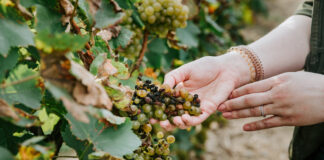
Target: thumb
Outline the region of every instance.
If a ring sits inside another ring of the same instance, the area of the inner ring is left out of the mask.
[[[179,83],[180,83],[189,79],[190,74],[190,70],[187,65],[184,65],[172,71],[165,75],[164,82],[164,84],[168,85],[172,88]]]

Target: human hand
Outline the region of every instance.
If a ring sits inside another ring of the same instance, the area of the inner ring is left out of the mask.
[[[209,117],[209,115],[215,112],[217,107],[227,99],[234,88],[250,82],[250,73],[248,65],[245,61],[239,54],[235,53],[230,53],[225,55],[214,57],[205,57],[184,65],[179,68],[172,71],[166,75],[164,83],[172,87],[176,86],[179,87],[184,88],[193,94],[198,94],[201,101],[201,106],[202,114],[199,116],[191,116],[187,114],[180,116],[175,117],[173,121],[176,126],[182,129],[189,128],[187,127],[197,125],[199,124]],[[168,130],[172,130],[175,126],[171,125],[170,121],[162,121],[160,123],[162,127]]]
[[[233,91],[231,97],[232,98],[221,105],[218,110],[222,111],[225,118],[232,119],[251,117],[257,117],[261,115],[261,111],[258,106],[263,106],[265,115],[272,115],[271,117],[244,125],[243,129],[247,131],[252,131],[282,126],[300,126],[316,124],[317,123],[324,122],[324,75],[307,72],[297,72],[293,73],[286,73],[264,80],[246,85]]]

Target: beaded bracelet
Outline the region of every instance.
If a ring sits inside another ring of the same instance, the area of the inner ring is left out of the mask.
[[[262,63],[257,55],[251,49],[246,46],[236,46],[238,47],[233,47],[228,50],[229,52],[234,51],[239,53],[248,63],[251,75],[251,80],[252,82],[262,80],[264,77],[264,70],[262,64]]]

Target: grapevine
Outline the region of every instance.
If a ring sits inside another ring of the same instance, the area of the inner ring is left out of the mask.
[[[169,133],[151,120],[173,122],[173,118],[186,114],[197,117],[202,114],[199,95],[191,94],[183,88],[161,85],[164,75],[169,71],[186,63],[207,55],[213,55],[226,49],[230,46],[244,42],[239,30],[251,16],[242,17],[242,12],[252,13],[241,9],[252,9],[247,6],[252,0],[237,1],[233,0],[222,1],[170,0],[50,0],[34,1],[0,0],[0,40],[5,40],[0,46],[0,134],[6,136],[5,140],[0,142],[0,155],[9,159],[54,159],[63,157],[60,153],[62,149],[70,148],[72,155],[66,157],[84,159],[114,159],[141,160],[170,160],[172,156],[181,159],[191,159],[189,152],[199,152],[198,159],[202,159],[203,147],[207,135],[208,125],[215,121],[225,123],[220,114],[215,114],[201,125],[201,130],[194,134],[195,126],[187,130],[177,130]],[[180,147],[185,138],[186,143],[195,145],[185,150]]]

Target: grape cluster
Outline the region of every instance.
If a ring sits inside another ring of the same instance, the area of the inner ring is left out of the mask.
[[[152,130],[152,129],[150,124],[144,124],[141,129],[136,130],[135,133],[138,133],[139,130],[142,130],[146,132],[145,134],[145,138],[142,138],[142,140],[146,141],[140,148],[133,153],[128,155],[124,156],[125,159],[130,160],[170,160],[172,159],[170,155],[170,144],[172,144],[175,142],[175,138],[172,134],[166,137],[164,137],[164,133],[160,131],[159,131],[153,139],[151,134]]]
[[[135,57],[137,57],[139,53],[142,48],[141,41],[143,37],[143,32],[135,23],[134,25],[132,17],[133,11],[131,10],[126,10],[124,15],[122,19],[122,23],[121,24],[128,29],[132,31],[134,35],[132,37],[131,43],[124,48],[119,49],[119,54],[130,59],[135,59]]]
[[[200,105],[200,101],[197,95],[193,95],[184,89],[177,90],[173,89],[166,85],[159,86],[154,84],[149,80],[143,81],[139,78],[135,87],[135,91],[132,99],[132,103],[128,110],[128,116],[132,119],[133,127],[134,132],[141,138],[143,143],[141,147],[132,154],[127,155],[124,157],[125,159],[144,160],[167,160],[171,159],[169,145],[175,142],[175,137],[172,135],[165,137],[163,132],[158,132],[154,134],[153,128],[149,121],[152,118],[160,120],[165,120],[169,119],[172,123],[172,117],[176,116],[180,116],[186,113],[192,115],[196,116],[201,114]]]
[[[186,27],[188,18],[189,8],[181,3],[181,0],[140,0],[136,5],[138,10],[140,14],[141,19],[146,23],[146,25],[152,33],[154,33],[160,36],[161,37],[165,37],[167,34],[169,30],[174,30],[177,28],[182,28]]]
[[[173,116],[180,116],[186,113],[190,115],[197,116],[201,114],[200,104],[200,100],[197,94],[193,95],[188,92],[187,90],[183,89],[177,90],[173,89],[167,85],[158,86],[154,84],[149,80],[147,80],[144,82],[139,80],[135,87],[136,91],[132,98],[133,102],[131,106],[132,109],[136,110],[140,109],[140,114],[136,117],[141,124],[146,122],[148,118],[152,118],[163,121],[168,119],[172,121]]]

